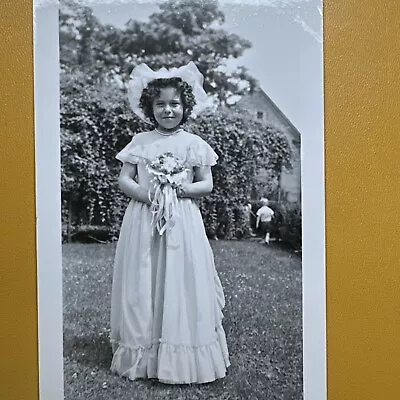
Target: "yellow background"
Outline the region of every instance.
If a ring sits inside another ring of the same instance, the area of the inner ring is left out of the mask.
[[[399,213],[400,141],[399,137],[400,105],[400,3],[396,0],[325,0],[325,74],[327,262],[328,350],[328,400],[400,399],[400,218]],[[38,398],[35,232],[33,96],[32,3],[28,0],[2,0],[0,4],[0,172],[0,224],[2,231],[0,243],[0,316],[1,320],[0,337],[0,399],[27,400]]]

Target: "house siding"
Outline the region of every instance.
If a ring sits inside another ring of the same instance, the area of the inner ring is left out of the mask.
[[[253,116],[255,120],[266,125],[273,125],[280,129],[287,138],[292,151],[292,168],[289,170],[283,169],[281,176],[281,180],[280,184],[281,190],[280,197],[291,202],[301,202],[301,160],[300,135],[296,128],[292,125],[266,94],[260,88],[250,95],[243,97],[237,104],[238,107],[248,111]]]

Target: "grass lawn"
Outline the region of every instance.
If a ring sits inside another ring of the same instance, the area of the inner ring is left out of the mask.
[[[110,374],[111,350],[109,344],[109,320],[112,271],[115,244],[72,244],[63,246],[64,300],[64,355],[65,399],[123,400],[162,399],[180,400],[275,399],[295,400],[302,399],[302,294],[301,257],[273,245],[267,246],[255,241],[210,241],[214,251],[216,265],[226,294],[226,303],[224,323],[232,364],[225,379],[203,385],[166,385],[152,381],[133,381]]]

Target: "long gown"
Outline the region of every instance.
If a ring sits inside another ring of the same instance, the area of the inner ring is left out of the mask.
[[[174,227],[162,235],[154,228],[150,206],[133,200],[129,204],[123,219],[115,256],[111,311],[111,340],[114,352],[111,367],[112,371],[133,380],[140,378],[155,378],[164,383],[181,384],[210,382],[225,376],[227,368],[230,364],[226,339],[222,323],[225,302],[223,290],[215,266],[212,250],[207,238],[199,208],[193,199],[179,197],[176,209],[176,221]],[[142,187],[149,188],[151,184],[151,176],[145,164],[166,152],[170,152],[190,166],[186,179],[193,182],[193,166],[215,166],[218,157],[209,145],[197,135],[182,131],[174,135],[148,140],[153,133],[146,132],[136,135],[128,145],[116,156],[120,161],[137,164],[138,172],[137,180]]]

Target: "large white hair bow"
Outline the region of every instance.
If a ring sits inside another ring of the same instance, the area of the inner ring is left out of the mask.
[[[182,80],[187,82],[192,88],[196,100],[196,104],[193,109],[192,116],[194,117],[204,110],[208,105],[209,98],[204,90],[203,86],[204,78],[194,63],[191,60],[187,65],[176,68],[167,69],[163,67],[155,72],[145,64],[143,63],[136,66],[132,71],[128,85],[128,97],[130,105],[134,113],[147,123],[152,123],[145,115],[139,104],[143,89],[147,87],[148,83],[156,79],[180,77]]]

